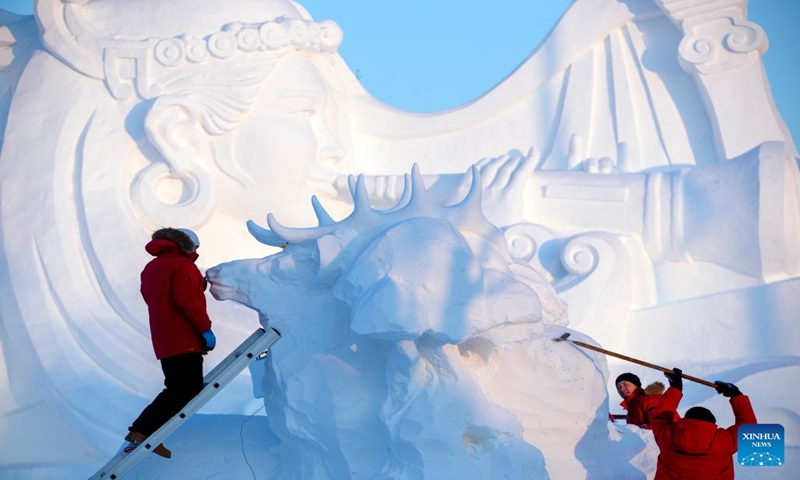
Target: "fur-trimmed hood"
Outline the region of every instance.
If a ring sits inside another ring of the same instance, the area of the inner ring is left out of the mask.
[[[644,393],[648,395],[662,395],[665,391],[665,385],[661,382],[657,381],[650,384],[644,389]]]
[[[152,240],[156,240],[161,239],[170,240],[176,243],[185,254],[190,255],[196,252],[197,246],[190,236],[178,229],[166,227],[155,231],[152,235]]]

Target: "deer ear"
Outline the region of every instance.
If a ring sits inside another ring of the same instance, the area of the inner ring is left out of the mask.
[[[145,131],[149,140],[154,145],[170,168],[171,173],[179,176],[205,149],[206,136],[202,130],[199,109],[195,102],[176,95],[165,95],[158,98],[148,112],[145,121]]]

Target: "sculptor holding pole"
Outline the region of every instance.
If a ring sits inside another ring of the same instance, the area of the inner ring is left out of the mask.
[[[672,368],[673,373],[664,373],[671,385],[662,397],[652,417],[652,428],[656,442],[660,450],[655,480],[663,480],[685,478],[722,479],[734,479],[734,468],[732,457],[738,450],[738,430],[740,425],[758,423],[749,400],[733,383],[715,382],[717,392],[729,398],[735,418],[735,424],[725,429],[717,427],[715,415],[706,408],[696,406],[688,409],[683,419],[677,416],[676,411],[682,397],[682,371],[678,368]]]
[[[758,423],[749,399],[736,385],[720,381],[710,382],[684,374],[680,368],[669,369],[600,348],[584,342],[569,339],[570,332],[553,339],[557,342],[566,342],[664,372],[670,385],[650,414],[650,426],[660,451],[655,480],[668,480],[685,478],[720,479],[732,480],[734,476],[732,456],[738,449],[738,429],[740,425]],[[684,378],[716,389],[718,393],[728,397],[735,417],[735,424],[724,429],[717,426],[715,417],[711,411],[703,407],[696,406],[688,409],[683,419],[678,415],[677,409],[681,399]],[[630,377],[621,376],[623,380]]]

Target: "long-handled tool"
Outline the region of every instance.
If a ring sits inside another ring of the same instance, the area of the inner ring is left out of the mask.
[[[558,337],[553,339],[555,341],[567,341],[579,346],[605,354],[660,371],[665,373],[674,374],[675,372],[671,369],[666,368],[613,352],[576,340],[571,340],[568,338],[571,334],[567,332]],[[682,378],[702,384],[716,389],[718,386],[711,382],[705,380],[681,373]]]

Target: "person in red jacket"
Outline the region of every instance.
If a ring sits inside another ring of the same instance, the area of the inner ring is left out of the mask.
[[[738,450],[738,429],[740,425],[758,423],[749,400],[734,384],[716,381],[718,393],[730,398],[730,402],[735,418],[735,424],[725,429],[717,427],[713,413],[704,407],[693,407],[688,410],[683,418],[676,419],[675,413],[682,397],[682,388],[681,369],[673,368],[674,374],[664,373],[669,380],[670,386],[660,400],[652,419],[652,428],[656,442],[660,450],[657,463],[656,480],[691,479],[718,480],[734,480],[734,467],[732,457]]]
[[[151,338],[156,358],[161,361],[165,388],[141,413],[129,428],[129,432],[125,439],[133,448],[142,442],[176,414],[203,388],[203,355],[214,348],[216,340],[211,328],[211,321],[207,313],[205,295],[206,281],[195,264],[199,242],[197,235],[189,229],[162,228],[152,233],[152,239],[144,249],[155,258],[146,265],[141,274],[141,294],[148,307]],[[160,444],[153,452],[170,459],[172,453]]]
[[[664,385],[659,382],[655,382],[647,387],[647,393],[641,386],[641,382],[638,376],[630,372],[626,372],[618,376],[615,382],[617,391],[623,400],[620,404],[627,412],[626,419],[626,423],[636,425],[644,429],[649,429],[650,415],[658,403],[661,397],[660,393],[663,392]]]

